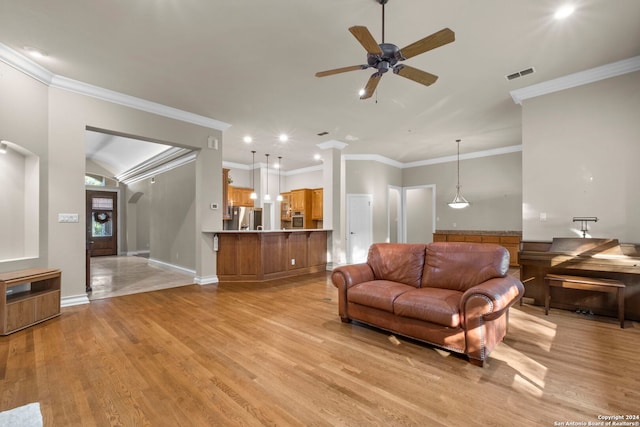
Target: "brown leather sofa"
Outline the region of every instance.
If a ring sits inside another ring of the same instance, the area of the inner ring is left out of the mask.
[[[340,317],[343,322],[359,321],[394,333],[429,343],[454,352],[466,354],[471,363],[482,367],[491,350],[506,336],[509,308],[524,295],[524,287],[520,281],[506,274],[509,266],[509,255],[507,249],[495,244],[444,242],[436,242],[428,244],[396,244],[384,243],[374,244],[370,247],[366,263],[341,266],[333,270],[332,282],[338,288]]]

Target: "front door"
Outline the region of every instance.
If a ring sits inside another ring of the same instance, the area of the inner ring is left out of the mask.
[[[98,256],[117,255],[117,192],[111,192],[86,190],[86,207],[87,241],[88,245],[91,249],[91,256]]]

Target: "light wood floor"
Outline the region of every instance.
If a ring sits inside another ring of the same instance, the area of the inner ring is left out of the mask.
[[[596,422],[598,415],[638,414],[640,410],[640,330],[636,322],[627,322],[627,329],[620,329],[615,319],[590,317],[553,309],[547,317],[540,306],[513,307],[508,338],[496,348],[483,369],[472,365],[463,358],[400,338],[396,346],[388,334],[359,324],[341,324],[337,313],[336,292],[325,273],[264,284],[235,283],[203,286],[193,285],[94,301],[87,305],[64,308],[62,316],[0,339],[0,411],[37,401],[41,404],[45,426],[259,426],[392,426],[397,425],[444,426],[553,426],[555,422]]]

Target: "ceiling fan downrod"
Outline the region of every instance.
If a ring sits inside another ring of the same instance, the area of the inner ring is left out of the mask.
[[[379,2],[382,6],[382,38],[381,38],[383,45],[385,42],[385,4],[389,1],[387,0],[378,0]]]

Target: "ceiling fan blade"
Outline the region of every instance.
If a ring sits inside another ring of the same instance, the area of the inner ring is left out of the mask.
[[[365,87],[363,95],[360,96],[360,99],[367,99],[371,97],[375,91],[380,80],[383,74],[379,73],[374,73],[370,78],[367,83]]]
[[[364,48],[369,54],[378,55],[382,55],[382,51],[377,43],[374,38],[366,27],[362,26],[354,26],[349,28],[349,30],[356,38]]]
[[[438,76],[429,73],[407,65],[401,64],[394,67],[394,73],[406,78],[414,81],[423,85],[428,86],[436,82]]]
[[[433,34],[432,34],[401,49],[400,51],[405,60],[428,51],[449,43],[455,41],[455,33],[448,28],[445,28]]]
[[[342,73],[352,71],[361,70],[365,69],[369,67],[368,65],[354,65],[356,66],[351,66],[334,69],[320,72],[318,72],[314,75],[317,77],[321,77]]]

